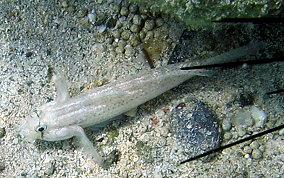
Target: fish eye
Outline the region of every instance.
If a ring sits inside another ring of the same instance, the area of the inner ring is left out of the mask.
[[[46,130],[47,128],[47,126],[40,126],[36,128],[37,133],[38,132],[42,132]]]

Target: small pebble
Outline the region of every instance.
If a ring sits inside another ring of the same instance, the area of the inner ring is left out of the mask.
[[[236,114],[233,120],[234,125],[238,127],[242,126],[245,127],[249,127],[253,126],[254,122],[254,121],[251,116],[249,112],[244,110],[239,110]]]
[[[134,46],[134,47],[139,45],[139,41],[137,37],[135,35],[131,35],[130,39],[129,40],[130,45],[133,46]]]
[[[157,146],[160,147],[164,147],[166,145],[167,141],[164,137],[162,137],[158,139],[157,142]]]
[[[279,132],[280,135],[284,136],[284,129],[281,129]]]
[[[148,12],[148,10],[146,6],[139,6],[139,12],[142,14],[147,14]]]
[[[155,23],[157,27],[161,27],[164,23],[164,20],[161,18],[157,18],[155,21]]]
[[[135,51],[131,45],[126,45],[125,48],[125,55],[129,57],[134,55],[135,53]]]
[[[130,31],[134,33],[138,33],[140,29],[141,28],[137,25],[133,24],[130,28]]]
[[[45,163],[44,166],[44,174],[49,176],[53,174],[55,169],[54,164],[53,166],[52,162],[47,162],[49,163]]]
[[[126,45],[127,44],[126,41],[122,40],[121,39],[118,43],[118,47],[124,48]]]
[[[154,35],[153,31],[148,31],[146,34],[146,35],[144,40],[148,40],[153,38],[154,36]]]
[[[266,148],[264,145],[260,145],[258,149],[262,152],[264,152]]]
[[[5,171],[5,165],[2,163],[0,163],[0,171],[1,173],[4,169]]]
[[[254,149],[252,152],[252,158],[257,159],[263,158],[261,157],[263,156],[261,151],[257,149]]]
[[[139,36],[140,39],[143,40],[144,40],[145,36],[146,38],[146,33],[142,31],[140,31]]]
[[[223,119],[222,126],[222,127],[224,131],[228,131],[232,128],[232,124],[230,120],[229,119],[225,119],[224,121]]]
[[[262,127],[260,128],[264,127],[264,123],[265,124],[267,120],[267,116],[265,112],[257,107],[255,106],[251,106],[250,110],[252,118],[253,118],[255,122],[255,126],[258,127]]]
[[[251,154],[253,150],[250,146],[245,146],[244,148],[244,152],[248,154]]]
[[[246,135],[246,133],[245,129],[240,127],[241,128],[237,128],[237,132],[239,137],[242,137]]]
[[[101,25],[97,27],[97,29],[99,33],[103,33],[106,29],[107,28],[106,25]]]
[[[141,16],[137,15],[135,15],[132,20],[133,24],[137,25],[141,25],[142,20]]]
[[[0,127],[0,138],[4,137],[6,133],[6,131],[4,127],[2,127],[4,128]]]
[[[67,1],[63,1],[61,4],[63,8],[67,8],[68,6],[68,5]]]
[[[82,25],[88,25],[89,23],[90,22],[88,17],[85,17],[83,18],[78,22]]]
[[[115,52],[119,54],[123,53],[124,51],[124,47],[119,46],[115,48]]]
[[[229,132],[226,132],[226,134],[225,132],[223,136],[225,140],[230,140],[231,139],[233,135]]]
[[[77,14],[77,17],[82,18],[86,16],[87,15],[87,11],[85,10],[79,10]]]
[[[129,13],[129,11],[127,7],[122,7],[120,11],[120,15],[125,16],[127,16]]]
[[[245,158],[247,159],[250,158],[250,154],[245,154],[244,157]]]
[[[257,141],[253,141],[250,145],[250,146],[252,149],[256,149],[259,148],[260,145],[259,144]]]
[[[14,138],[16,139],[13,139],[13,144],[18,144],[18,140],[19,142],[18,138]]]
[[[33,54],[33,52],[31,51],[28,52],[24,55],[27,57],[31,57]]]
[[[118,39],[119,37],[120,39],[121,33],[120,31],[119,31],[114,31],[112,34],[113,37]]]
[[[138,10],[138,6],[135,4],[131,4],[129,7],[129,11],[132,13],[134,13]]]
[[[90,13],[87,15],[87,16],[90,22],[93,23],[95,21],[96,17],[94,14]]]
[[[130,37],[131,33],[128,31],[123,31],[121,34],[121,38],[125,40],[128,40]]]
[[[144,25],[144,29],[147,31],[149,31],[153,30],[155,24],[153,20],[147,20]]]

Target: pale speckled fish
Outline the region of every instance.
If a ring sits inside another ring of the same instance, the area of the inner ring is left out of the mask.
[[[42,106],[38,113],[34,113],[32,117],[28,118],[26,122],[21,127],[20,134],[25,137],[30,141],[38,139],[50,141],[64,140],[73,137],[77,137],[84,150],[90,155],[93,156],[98,163],[102,163],[102,159],[98,154],[92,144],[86,136],[82,128],[99,124],[128,111],[140,105],[173,88],[194,76],[199,75],[203,76],[206,75],[206,71],[201,69],[197,70],[180,70],[180,65],[170,65],[163,68],[158,68],[142,72],[138,75],[130,76],[91,90],[85,93],[73,97],[69,97],[67,86],[63,78],[59,75],[54,76],[54,80],[57,92],[57,96],[55,100]]]
[[[140,105],[177,86],[195,75],[203,76],[207,75],[207,71],[202,69],[190,70],[182,70],[179,68],[195,65],[200,65],[199,61],[196,64],[192,63],[188,63],[171,65],[162,68],[158,68],[142,72],[136,75],[127,77],[94,89],[74,97],[69,97],[68,89],[65,80],[59,75],[54,77],[55,86],[57,91],[57,96],[55,100],[42,106],[39,111],[32,114],[20,128],[20,134],[30,141],[33,141],[37,139],[51,141],[63,140],[73,137],[77,137],[84,151],[94,158],[100,165],[103,161],[93,146],[92,142],[87,137],[84,132],[83,128],[86,127],[99,124],[128,111]],[[236,55],[231,59],[240,57],[239,52],[235,52]],[[204,64],[212,63],[212,60],[208,60]],[[225,53],[224,57],[227,58],[229,55]],[[215,58],[221,60],[222,56]]]

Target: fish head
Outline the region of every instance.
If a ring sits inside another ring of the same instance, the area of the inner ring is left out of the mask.
[[[46,129],[46,126],[42,123],[41,122],[40,113],[37,111],[35,111],[31,113],[22,124],[20,127],[19,132],[20,135],[26,140],[30,142],[34,142],[37,139],[42,139],[43,133]]]

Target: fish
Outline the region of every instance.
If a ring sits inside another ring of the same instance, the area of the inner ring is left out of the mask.
[[[206,76],[210,75],[208,70],[203,69],[185,70],[181,70],[181,68],[188,65],[182,64],[173,64],[165,67],[161,67],[142,71],[138,74],[125,77],[96,88],[87,91],[76,96],[71,97],[68,91],[67,82],[62,73],[57,73],[53,76],[53,80],[56,90],[56,96],[54,100],[43,105],[31,113],[20,127],[20,135],[28,141],[33,143],[35,140],[56,141],[63,140],[76,137],[80,146],[85,154],[93,158],[99,165],[103,165],[104,159],[95,148],[84,132],[84,128],[101,124],[113,118],[136,108],[140,105],[150,100],[175,87],[195,76]]]
[[[32,112],[25,120],[19,129],[19,134],[25,139],[30,142],[37,140],[55,141],[64,140],[74,137],[78,140],[79,146],[83,149],[83,153],[92,158],[101,166],[104,164],[105,160],[97,151],[84,132],[84,128],[92,126],[97,126],[111,120],[115,117],[134,110],[140,105],[179,85],[193,77],[198,76],[212,76],[212,70],[208,70],[208,66],[215,66],[215,64],[224,64],[237,62],[239,58],[256,53],[260,50],[269,45],[264,42],[252,42],[247,45],[207,59],[168,65],[164,67],[160,67],[148,70],[144,70],[135,75],[130,75],[96,88],[87,91],[76,96],[71,97],[68,91],[67,82],[63,75],[59,71],[52,77],[56,90],[56,95],[55,100],[45,104]]]

